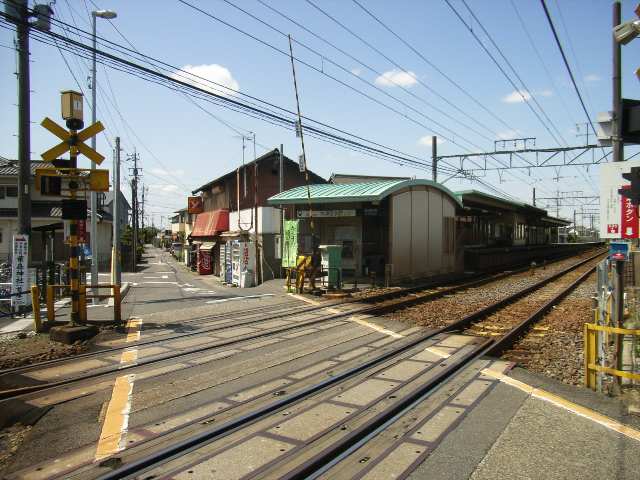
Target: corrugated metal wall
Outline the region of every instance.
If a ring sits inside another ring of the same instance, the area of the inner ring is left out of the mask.
[[[391,198],[391,216],[390,227],[392,275],[395,280],[424,277],[456,272],[456,257],[455,220],[447,223],[448,232],[444,232],[445,218],[455,218],[455,201],[441,191],[424,187],[412,187],[412,188],[393,194]]]

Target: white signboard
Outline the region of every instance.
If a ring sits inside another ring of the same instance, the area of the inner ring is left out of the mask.
[[[12,286],[11,293],[16,295],[12,297],[12,309],[18,311],[19,307],[27,305],[30,299],[30,295],[26,293],[29,289],[28,253],[28,235],[17,234],[13,236],[12,275]]]
[[[310,215],[310,210],[300,210],[296,213],[298,218],[307,218],[311,216],[315,218],[343,217],[356,217],[356,209],[346,209],[344,210],[312,210]]]
[[[622,177],[622,173],[629,173],[632,167],[640,166],[640,160],[629,160],[629,161],[610,163],[601,165],[599,170],[600,184],[600,237],[610,239],[619,239],[624,237],[629,238],[624,234],[623,229],[629,229],[627,220],[623,220],[623,198],[617,191],[625,185],[629,185],[629,182]],[[637,224],[633,231],[638,232]],[[633,220],[637,223],[637,218]]]

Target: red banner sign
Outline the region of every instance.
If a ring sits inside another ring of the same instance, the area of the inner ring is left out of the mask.
[[[622,229],[621,236],[623,239],[638,238],[638,206],[632,204],[631,200],[627,197],[621,196],[621,219]],[[629,185],[621,187],[624,189],[628,189],[632,187]]]
[[[86,222],[85,220],[79,220],[78,223],[77,230],[78,242],[81,243],[87,243],[87,239]]]

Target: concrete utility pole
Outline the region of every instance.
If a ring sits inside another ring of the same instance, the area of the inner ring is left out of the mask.
[[[115,142],[114,179],[114,185],[113,190],[114,194],[113,207],[113,237],[112,260],[112,284],[121,285],[121,245],[120,240],[121,236],[119,219],[120,215],[120,141],[120,137],[116,137]]]
[[[279,193],[284,192],[284,163],[283,144],[281,144],[279,154]],[[281,232],[280,239],[280,253],[281,265],[284,252],[284,229],[285,213],[284,208],[281,208],[281,221],[280,228]]]
[[[438,161],[437,154],[437,136],[432,136],[432,180],[437,183],[437,165]]]
[[[533,191],[533,206],[536,206],[536,190],[534,186]]]
[[[29,45],[28,0],[9,0],[17,11],[19,15],[16,32],[17,36],[18,62],[17,68],[18,86],[18,161],[19,165],[18,172],[18,233],[30,235],[31,231],[31,201],[30,186],[31,170],[30,147],[30,96]]]
[[[139,223],[138,218],[138,208],[139,208],[137,195],[139,172],[137,165],[138,159],[138,154],[134,151],[133,157],[134,167],[131,169],[133,173],[133,178],[131,182],[132,194],[132,271],[135,272],[137,268],[137,254],[138,232],[138,227]]]

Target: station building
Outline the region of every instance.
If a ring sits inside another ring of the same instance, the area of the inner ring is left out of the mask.
[[[270,197],[267,203],[273,206],[287,207],[287,220],[297,222],[297,252],[310,254],[313,248],[313,236],[319,244],[342,245],[342,269],[344,277],[386,276],[393,283],[418,278],[453,275],[463,270],[461,251],[456,232],[456,211],[462,208],[460,200],[455,194],[440,184],[428,180],[399,178],[374,179],[360,182],[361,177],[337,184],[318,184],[294,188]]]
[[[442,185],[429,180],[419,179],[334,174],[331,178],[332,183],[297,187],[272,196],[267,200],[267,204],[285,209],[287,222],[295,222],[295,238],[288,238],[285,225],[284,251],[288,250],[295,241],[294,254],[311,254],[314,240],[321,245],[341,245],[342,278],[383,277],[394,283],[422,278],[451,276],[467,271],[478,271],[549,258],[552,251],[562,255],[561,249],[549,247],[557,238],[559,228],[566,226],[570,222],[548,216],[546,210],[521,202],[513,201],[473,190],[454,193]]]

